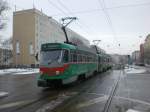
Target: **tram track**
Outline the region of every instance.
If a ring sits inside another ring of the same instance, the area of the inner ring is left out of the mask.
[[[31,108],[35,105],[37,107],[38,107],[37,104],[38,106],[40,102],[44,102],[43,105],[48,104],[46,103],[50,103],[51,100],[57,99],[58,95],[65,92],[69,93],[67,92],[77,92],[77,94],[73,95],[74,96],[67,99],[61,104],[57,107],[60,107],[61,106],[62,111],[63,110],[69,105],[76,99],[78,99],[78,96],[88,93],[90,93],[90,91],[92,91],[97,87],[97,83],[98,84],[104,83],[102,82],[106,80],[104,79],[107,79],[102,77],[108,75],[106,74],[107,72],[103,74],[103,76],[99,76],[99,75],[93,77],[82,82],[80,82],[76,85],[73,85],[74,87],[61,89],[56,90],[56,92],[54,92],[54,93],[50,95],[49,93],[37,99],[31,101],[31,99],[29,102],[22,105],[14,106],[16,107],[12,108],[11,112],[16,112],[16,111],[20,112],[31,111],[36,111],[36,110]],[[76,88],[80,88],[79,90]],[[64,104],[65,101],[65,105],[62,104]],[[89,85],[90,82],[90,87]],[[40,106],[42,107],[41,104]],[[54,110],[55,112],[55,107]],[[63,105],[63,107],[62,106],[61,105]]]
[[[16,112],[24,110],[30,108],[30,106],[36,105],[38,103],[42,101],[44,102],[44,101],[48,100],[52,100],[57,98],[59,96],[56,94],[60,94],[56,92],[52,94],[51,95],[53,96],[45,95],[41,97],[36,99],[32,99],[20,101],[12,102],[6,104],[2,104],[0,107],[0,111],[3,110],[1,111],[8,109],[6,110],[10,110],[12,112]]]
[[[101,78],[98,78],[98,75],[96,76],[91,77],[85,80],[83,80],[85,81],[78,84],[79,87],[81,83],[83,85],[82,89],[78,91],[78,95],[77,93],[73,98],[70,98],[60,105],[58,105],[60,106],[56,108],[52,111],[56,112],[58,111],[58,112],[62,111],[60,112],[65,112],[65,110],[68,106],[74,102],[74,100],[79,99],[80,96],[84,94],[89,94],[90,92],[91,91],[97,87],[97,83],[104,83],[102,82],[106,80],[103,78],[102,77],[108,74],[105,74],[109,72],[109,71],[105,73],[104,72],[103,76],[100,76]],[[89,82],[92,86],[89,87]],[[97,81],[92,81],[95,80]],[[101,79],[101,81],[99,80]]]
[[[11,112],[21,111],[21,112],[25,110],[30,108],[31,107],[33,106],[31,105],[36,105],[38,103],[42,101],[44,101],[46,102],[42,105],[49,103],[50,101],[58,98],[60,94],[69,92],[67,88],[67,91],[64,86],[64,89],[59,89],[55,91],[57,92],[55,92],[52,94],[51,95],[53,96],[49,96],[49,94],[43,96],[37,99],[34,99],[22,101],[14,102],[6,104],[1,105],[4,106],[4,108],[2,107],[1,109],[5,109],[5,106],[5,105],[14,104],[20,103],[21,104],[17,106],[13,106],[16,108],[12,108]],[[86,92],[86,89],[87,91],[89,87],[87,86],[85,87],[84,85],[80,92],[79,91],[77,96],[84,92]],[[83,83],[87,83],[87,80],[83,82],[79,82],[78,85],[82,84]],[[46,101],[47,100],[49,101]]]
[[[121,72],[120,70],[120,75],[118,77],[116,81],[115,81],[109,96],[104,106],[103,112],[109,112],[109,109],[111,105],[113,98],[114,97],[118,86],[121,78]]]

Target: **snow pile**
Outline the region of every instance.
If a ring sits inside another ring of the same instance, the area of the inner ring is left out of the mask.
[[[10,74],[15,75],[24,74],[28,74],[39,73],[39,69],[35,69],[29,68],[25,69],[19,68],[13,68],[9,69],[4,69],[0,70],[0,75]]]
[[[125,72],[129,74],[136,74],[141,73],[145,73],[147,71],[143,68],[127,68],[129,69],[125,69]]]
[[[8,92],[0,91],[0,98],[3,97],[7,96],[8,94]]]
[[[39,69],[34,69],[27,71],[23,71],[19,73],[15,73],[18,74],[28,74],[39,73]]]
[[[125,112],[141,112],[136,110],[131,109],[130,109]]]

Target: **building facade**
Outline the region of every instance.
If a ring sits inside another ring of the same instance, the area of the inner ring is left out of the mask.
[[[143,64],[144,64],[144,44],[141,44],[140,47],[140,63]]]
[[[144,63],[146,64],[150,64],[150,34],[148,35],[147,36],[145,40],[144,47]]]
[[[134,51],[132,54],[132,62],[135,64],[139,64],[140,62],[140,51],[136,50],[138,51]]]
[[[51,17],[48,16],[44,14],[40,11],[36,9],[28,9],[30,10],[26,10],[18,11],[13,13],[13,61],[14,65],[27,65],[27,66],[39,64],[39,63],[40,62],[36,61],[35,56],[37,53],[40,53],[40,48],[41,44],[46,43],[62,42],[66,41],[66,39],[64,35],[64,33],[61,28],[61,24],[60,24],[55,20]],[[67,29],[67,32],[69,39],[74,41],[80,39],[87,45],[89,44],[89,41],[84,38],[76,33],[69,29]]]

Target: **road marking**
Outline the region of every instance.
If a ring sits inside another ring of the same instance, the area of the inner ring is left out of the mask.
[[[3,97],[8,96],[8,92],[2,92],[4,91],[0,92],[0,98]]]
[[[130,109],[125,112],[141,112],[136,110],[131,109]]]
[[[26,105],[26,104],[36,101],[34,100],[28,100],[24,101],[21,101],[9,103],[0,105],[0,109],[3,109],[13,107],[22,105]]]

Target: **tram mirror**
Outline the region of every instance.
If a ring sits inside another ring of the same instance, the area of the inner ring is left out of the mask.
[[[38,53],[36,53],[35,57],[36,61],[39,61],[38,57]]]
[[[63,62],[66,63],[67,63],[69,58],[68,57],[68,51],[66,50],[64,51]]]

